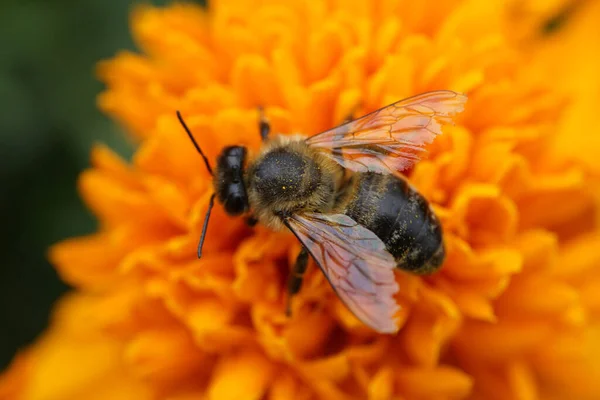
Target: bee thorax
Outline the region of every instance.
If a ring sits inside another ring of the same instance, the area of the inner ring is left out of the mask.
[[[266,204],[272,204],[283,201],[290,200],[296,200],[307,196],[316,189],[320,178],[320,173],[311,160],[304,158],[300,155],[283,148],[281,148],[267,154],[256,166],[253,177],[254,187],[262,202]]]
[[[282,215],[306,212],[326,212],[333,207],[338,182],[335,175],[328,166],[323,163],[324,158],[317,154],[306,146],[302,140],[278,143],[264,151],[253,163],[248,172],[248,194],[252,211],[260,222],[274,229],[282,228],[280,221]]]

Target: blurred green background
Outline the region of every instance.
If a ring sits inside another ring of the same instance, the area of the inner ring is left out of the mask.
[[[64,238],[94,232],[95,222],[78,197],[75,186],[78,173],[88,165],[89,150],[94,142],[103,142],[127,157],[133,150],[118,128],[95,108],[95,97],[102,89],[102,84],[95,79],[94,70],[97,61],[114,55],[119,49],[133,48],[128,28],[128,15],[133,3],[125,1],[85,0],[2,0],[0,6],[0,213],[2,230],[0,244],[0,371],[9,363],[16,350],[30,343],[46,325],[52,304],[66,288],[46,259],[47,246]],[[152,1],[157,5],[165,1]]]

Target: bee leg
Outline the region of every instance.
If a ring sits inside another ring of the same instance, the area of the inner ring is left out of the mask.
[[[246,224],[251,227],[253,227],[258,223],[258,219],[257,219],[253,216],[248,216],[245,220]]]
[[[303,276],[306,270],[308,262],[308,250],[303,246],[297,258],[297,259],[288,279],[287,292],[286,315],[289,316],[291,315],[291,300],[294,295],[298,293],[301,287],[303,279]]]
[[[264,114],[264,110],[262,106],[258,106],[259,118],[259,130],[262,140],[262,141],[266,141],[268,138],[271,129],[270,124],[268,120],[265,116]]]

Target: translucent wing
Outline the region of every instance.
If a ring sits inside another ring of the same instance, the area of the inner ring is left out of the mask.
[[[283,221],[308,250],[323,272],[338,295],[350,310],[365,324],[382,333],[395,333],[398,329],[394,317],[399,308],[393,297],[399,290],[393,271],[396,265],[394,258],[385,248],[384,244],[374,233],[357,223],[351,218],[342,214],[329,215],[311,213],[300,215],[293,215]]]
[[[365,172],[393,173],[407,169],[420,159],[426,145],[432,142],[436,136],[442,133],[442,126],[452,123],[452,115],[463,111],[467,96],[450,91],[435,91],[418,95],[392,104],[350,122],[308,138],[305,142],[310,146],[323,149],[323,153],[346,168],[354,171]]]

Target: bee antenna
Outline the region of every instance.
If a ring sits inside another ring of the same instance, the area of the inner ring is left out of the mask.
[[[201,236],[198,245],[197,253],[199,259],[202,255],[202,249],[205,238],[209,220],[214,203],[215,194],[213,193],[211,196],[206,214],[205,215]]]
[[[194,138],[190,130],[184,121],[179,111],[176,111],[177,116],[181,124],[194,145],[199,154],[203,157],[206,166],[209,173],[212,175],[212,169],[209,162],[208,158],[204,154]]]

